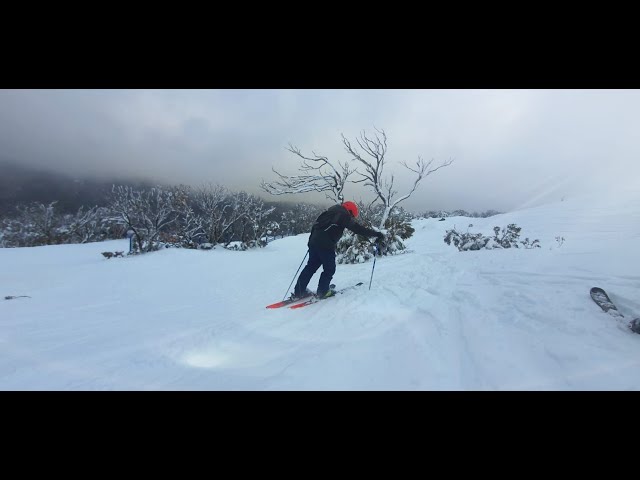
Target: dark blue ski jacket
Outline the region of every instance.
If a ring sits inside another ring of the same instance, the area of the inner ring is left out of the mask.
[[[369,237],[385,238],[383,234],[358,224],[348,211],[348,210],[341,205],[336,205],[331,207],[320,215],[317,219],[312,228],[308,242],[308,246],[321,249],[335,249],[337,243],[342,236],[345,228],[346,228],[357,234]]]

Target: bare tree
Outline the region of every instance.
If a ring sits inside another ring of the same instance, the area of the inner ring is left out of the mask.
[[[111,200],[109,207],[113,220],[124,225],[134,232],[134,242],[138,251],[142,252],[153,251],[156,247],[156,242],[161,232],[166,231],[169,226],[178,220],[183,205],[188,196],[183,187],[172,187],[166,189],[160,186],[154,187],[147,191],[138,191],[128,186],[113,186]]]
[[[266,207],[263,200],[254,195],[241,192],[239,198],[243,206],[243,231],[240,239],[247,244],[253,244],[256,246],[263,246],[262,238],[266,235],[269,228],[269,216],[275,209],[275,207]]]
[[[34,202],[28,205],[18,205],[16,209],[18,213],[18,217],[2,222],[5,228],[4,237],[4,245],[9,246],[19,247],[71,243],[83,243],[101,240],[109,237],[110,231],[110,224],[104,208],[94,207],[84,211],[84,207],[80,207],[77,213],[62,215],[55,211],[55,201],[46,205],[38,202]]]
[[[240,198],[227,190],[224,186],[208,184],[197,191],[194,198],[195,205],[199,212],[202,227],[204,231],[204,236],[208,242],[214,245],[223,241],[235,224],[244,214]]]
[[[64,225],[61,229],[68,238],[71,243],[86,243],[93,240],[102,239],[101,234],[107,230],[105,209],[94,206],[85,212],[84,207],[80,207],[75,215],[64,215]]]
[[[177,236],[182,246],[194,249],[198,242],[199,238],[204,236],[204,230],[201,217],[195,213],[191,205],[187,203],[181,205],[179,218],[176,223],[175,230]]]
[[[60,225],[60,217],[55,210],[56,200],[47,205],[37,202],[33,202],[28,205],[21,205],[17,206],[18,216],[13,226],[13,230],[21,241],[24,241],[26,246],[45,245],[49,245],[60,243],[60,235],[58,230]]]
[[[384,210],[379,228],[383,228],[388,217],[393,208],[401,202],[409,198],[416,189],[421,181],[427,176],[441,168],[451,164],[454,159],[450,159],[432,169],[433,159],[426,163],[419,155],[415,167],[410,167],[404,162],[400,163],[406,168],[416,174],[416,178],[409,192],[395,199],[397,192],[394,188],[394,178],[392,174],[389,179],[384,176],[384,169],[386,165],[387,139],[385,131],[376,129],[375,139],[368,137],[364,131],[356,141],[360,148],[369,158],[365,158],[342,134],[343,143],[347,152],[364,167],[366,173],[355,172],[363,178],[352,183],[362,183],[366,186],[371,187],[384,206]]]
[[[338,169],[329,161],[327,157],[318,155],[312,152],[313,157],[308,157],[302,154],[298,148],[290,144],[286,149],[304,160],[299,170],[305,174],[294,176],[284,176],[272,168],[280,179],[274,182],[261,181],[261,188],[270,194],[275,195],[292,194],[314,192],[329,192],[325,194],[328,199],[340,203],[344,201],[343,191],[348,178],[355,170],[350,169],[347,162],[343,163],[338,162]]]
[[[319,206],[303,203],[297,203],[291,208],[281,213],[280,222],[281,231],[284,230],[289,235],[297,235],[303,233],[308,233],[311,229],[313,224],[322,211],[322,210]]]

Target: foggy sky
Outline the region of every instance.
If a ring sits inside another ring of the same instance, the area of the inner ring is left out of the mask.
[[[135,177],[176,184],[218,183],[233,189],[242,189],[272,200],[324,200],[324,195],[272,197],[259,189],[260,180],[276,180],[272,167],[284,174],[297,175],[300,159],[284,149],[291,143],[310,156],[313,151],[336,162],[348,160],[340,134],[354,141],[362,130],[374,134],[374,127],[386,131],[388,142],[386,174],[394,174],[399,197],[410,189],[415,175],[402,167],[399,162],[415,163],[419,156],[436,164],[453,157],[454,163],[424,179],[412,197],[400,205],[412,211],[466,209],[507,211],[592,191],[609,191],[622,184],[637,185],[640,171],[640,90],[0,90],[0,160],[55,170],[72,176]],[[350,186],[345,193],[348,198],[371,200],[372,195],[360,187]]]

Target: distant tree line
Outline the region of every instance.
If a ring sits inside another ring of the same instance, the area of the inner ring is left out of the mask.
[[[133,231],[134,252],[146,252],[169,246],[185,248],[212,248],[219,245],[229,248],[244,249],[264,246],[270,240],[309,232],[315,220],[325,207],[306,203],[266,202],[257,196],[241,191],[233,191],[223,186],[210,184],[196,188],[185,186],[159,186],[136,188],[129,185],[114,185],[100,206],[80,206],[73,214],[60,207],[57,201],[19,204],[12,215],[5,215],[0,222],[0,247],[18,247],[95,242],[126,237],[126,231]],[[416,218],[460,215],[467,216],[489,216],[490,211],[483,214],[469,214],[464,211],[429,213],[415,215],[397,206],[390,214],[385,212],[385,205],[368,205],[359,198],[360,212],[359,221],[368,226],[379,225],[380,218],[386,214],[385,226],[391,238],[407,239],[414,233],[410,222]],[[366,261],[371,255],[367,241],[346,231],[341,244],[346,248],[339,248],[339,262],[351,263]],[[404,249],[403,242],[389,242],[383,247],[391,253]]]
[[[254,195],[230,190],[223,186],[210,184],[196,188],[185,186],[161,186],[143,182],[112,182],[70,178],[0,163],[0,247],[17,247],[92,242],[123,238],[132,230],[135,252],[145,252],[168,246],[188,248],[212,248],[217,245],[239,249],[264,246],[271,239],[309,232],[315,220],[325,207],[301,202],[267,202]],[[412,236],[411,220],[415,218],[456,216],[485,217],[499,213],[493,210],[480,214],[457,210],[453,212],[429,211],[417,216],[388,201],[367,203],[359,198],[360,212],[359,221],[370,227],[384,228],[388,234],[384,253],[396,253],[405,249],[402,241]],[[348,263],[366,261],[372,254],[370,243],[346,231],[338,250],[338,261]],[[340,202],[343,183],[327,198]],[[381,181],[374,177],[376,185]]]
[[[152,251],[167,246],[187,248],[212,248],[217,245],[229,246],[234,243],[235,248],[263,247],[270,239],[307,232],[321,211],[321,207],[303,203],[296,204],[265,202],[257,196],[240,191],[232,191],[223,186],[210,184],[199,188],[184,186],[157,186],[139,189],[126,185],[113,185],[104,206],[81,207],[74,213],[65,213],[58,206],[58,202],[32,202],[15,206],[15,214],[4,217],[0,223],[0,247],[17,247],[92,242],[125,237],[128,231],[132,232],[135,253]]]

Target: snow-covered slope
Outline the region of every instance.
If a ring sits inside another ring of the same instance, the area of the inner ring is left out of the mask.
[[[456,218],[415,220],[415,235],[408,240],[409,254],[377,259],[372,288],[368,289],[373,264],[339,265],[333,281],[340,287],[363,281],[363,287],[300,310],[267,310],[266,305],[282,299],[306,251],[307,234],[278,240],[257,251],[237,252],[218,248],[211,251],[165,250],[141,256],[106,260],[99,252],[128,249],[127,240],[88,244],[0,250],[0,295],[30,295],[0,302],[0,390],[165,390],[361,389],[492,390],[640,390],[640,337],[603,312],[589,298],[589,287],[602,286],[629,320],[640,315],[640,198],[633,191],[602,198],[577,198],[484,219]],[[522,228],[521,238],[539,239],[543,248],[460,252],[442,242],[446,228],[471,231],[492,234],[492,227],[515,223]],[[309,286],[315,289],[319,271]],[[561,247],[554,237],[566,238]]]

